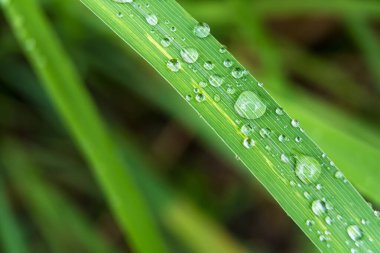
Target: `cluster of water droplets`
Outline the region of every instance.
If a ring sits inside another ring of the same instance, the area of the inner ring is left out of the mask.
[[[225,58],[220,62],[213,62],[206,58],[195,47],[187,45],[184,38],[176,38],[177,28],[170,25],[169,21],[161,21],[157,15],[142,10],[141,6],[137,4],[132,0],[112,0],[118,3],[128,3],[141,13],[146,21],[160,35],[159,44],[165,48],[173,47],[178,52],[176,56],[166,61],[166,68],[174,74],[179,74],[185,66],[189,68],[201,78],[192,89],[192,93],[185,95],[185,99],[189,102],[193,101],[200,104],[206,101],[218,103],[224,99],[229,101],[233,100],[233,106],[236,116],[235,122],[242,137],[241,146],[249,152],[258,145],[263,145],[268,154],[277,159],[284,165],[278,168],[280,175],[285,178],[289,186],[293,188],[303,196],[309,204],[310,218],[305,221],[310,230],[315,232],[320,241],[326,242],[328,248],[332,235],[328,227],[338,225],[346,230],[348,240],[347,245],[353,244],[351,252],[355,252],[364,246],[365,233],[361,226],[369,225],[365,219],[359,224],[347,219],[330,203],[330,199],[323,194],[324,188],[321,182],[322,175],[330,173],[332,177],[344,184],[348,182],[344,176],[324,154],[320,155],[314,153],[300,152],[307,146],[303,145],[307,138],[301,138],[304,134],[299,121],[295,119],[287,121],[289,118],[283,109],[279,107],[273,108],[273,104],[265,102],[263,98],[266,94],[264,90],[259,91],[263,84],[257,82],[258,87],[252,86],[253,82],[249,83],[252,78],[248,79],[249,73],[235,61],[222,55],[227,55],[227,50],[225,46],[221,46],[218,50],[219,55]],[[195,24],[191,32],[199,40],[209,40],[211,30],[208,24],[202,22]],[[282,127],[274,129],[265,126],[265,115],[275,116]],[[208,96],[208,89],[216,93],[212,96]],[[160,22],[170,28],[164,29]],[[252,87],[245,90],[240,87]],[[223,75],[219,73],[228,73],[228,75]],[[118,13],[119,18],[124,16]],[[216,70],[222,68],[222,72]],[[312,189],[312,193],[308,193]]]

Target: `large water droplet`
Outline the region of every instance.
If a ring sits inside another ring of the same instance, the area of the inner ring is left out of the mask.
[[[308,184],[316,182],[319,178],[321,174],[321,166],[318,161],[314,158],[307,156],[301,155],[299,155],[295,157],[297,161],[295,171],[297,176],[303,183]]]
[[[210,30],[211,30],[208,24],[203,22],[199,23],[194,27],[194,33],[197,37],[201,38],[205,38],[210,35]]]
[[[237,101],[234,106],[237,113],[242,117],[248,119],[255,119],[259,118],[265,114],[267,108],[266,106],[256,94],[250,91],[244,91],[239,97]]]
[[[363,232],[360,227],[356,225],[352,225],[347,228],[347,232],[349,236],[353,241],[357,241],[361,239],[363,236]]]
[[[146,17],[146,21],[147,21],[149,25],[154,26],[156,26],[158,23],[158,18],[155,14],[151,14],[147,16]]]
[[[181,63],[176,59],[172,59],[167,62],[167,66],[170,70],[174,72],[178,72],[179,71],[181,67]]]
[[[317,215],[318,216],[320,216],[324,214],[324,212],[325,214],[327,209],[326,207],[326,203],[324,201],[320,200],[317,200],[313,201],[313,202],[311,207],[313,212],[313,213]]]
[[[212,86],[216,87],[220,87],[224,82],[224,78],[219,75],[215,74],[214,74],[209,77],[209,82]]]
[[[199,54],[197,50],[193,48],[185,48],[180,51],[181,56],[186,63],[190,63],[190,64],[194,63],[198,60],[199,56]]]

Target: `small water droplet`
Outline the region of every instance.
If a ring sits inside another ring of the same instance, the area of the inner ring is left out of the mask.
[[[279,115],[284,115],[284,111],[283,108],[277,108],[276,110],[276,114]]]
[[[190,64],[194,63],[198,60],[199,56],[199,54],[197,50],[193,48],[185,48],[180,51],[181,56],[185,62]]]
[[[297,162],[295,171],[297,176],[303,183],[308,184],[316,182],[319,178],[321,174],[322,170],[321,171],[321,166],[317,160],[311,157],[302,155],[297,155],[296,158]]]
[[[298,143],[302,142],[302,138],[301,137],[297,137],[296,136],[295,141]]]
[[[214,75],[210,75],[209,79],[209,83],[213,86],[216,87],[220,87],[224,82],[224,78],[217,74],[212,74]]]
[[[243,77],[245,73],[245,70],[240,68],[234,68],[232,72],[231,71],[232,76],[236,79],[239,79]]]
[[[196,98],[195,96],[197,102],[201,102],[205,101],[205,96],[204,95],[199,93],[200,94],[196,94]]]
[[[146,17],[146,21],[147,21],[149,25],[154,26],[156,26],[158,23],[158,18],[155,14],[151,14],[147,16]]]
[[[123,18],[123,16],[124,16],[122,12],[118,12],[117,15],[118,18]]]
[[[312,209],[313,213],[317,215],[318,216],[320,216],[324,214],[325,212],[326,214],[326,203],[322,200],[316,200],[314,201],[313,201],[312,205]]]
[[[199,23],[194,27],[194,31],[193,31],[196,36],[200,38],[205,38],[209,36],[211,30],[208,24],[203,22],[200,23]]]
[[[259,118],[265,114],[267,108],[266,106],[256,94],[250,91],[246,91],[242,93],[241,93],[234,107],[236,112],[242,117],[248,119],[255,119]]]
[[[259,133],[262,138],[268,138],[270,136],[271,132],[272,131],[268,128],[262,128]]]
[[[227,52],[227,48],[224,46],[222,46],[219,50],[220,53],[223,54]]]
[[[288,138],[284,135],[280,135],[278,138],[279,141],[283,143],[284,142],[288,140]]]
[[[325,218],[325,222],[329,225],[331,225],[333,222],[332,218],[328,216]]]
[[[249,135],[253,134],[255,127],[253,124],[249,123],[248,124],[244,124],[241,128],[241,133],[246,136],[251,136]]]
[[[363,232],[359,226],[355,225],[351,225],[347,228],[347,232],[349,236],[353,241],[357,241],[361,239],[363,236]]]
[[[344,176],[342,172],[341,171],[337,171],[335,174],[335,178],[340,179],[342,179]]]
[[[233,66],[233,62],[231,60],[227,59],[225,61],[224,59],[223,65],[228,68],[232,67]]]
[[[291,125],[295,128],[298,128],[300,126],[300,122],[298,120],[294,119],[291,121]]]
[[[204,64],[204,68],[207,70],[211,70],[216,66],[210,61],[206,61]]]
[[[177,72],[179,71],[181,67],[181,63],[176,59],[172,59],[167,62],[167,67],[173,72]]]
[[[221,101],[221,97],[220,96],[216,94],[215,96],[214,94],[214,101],[216,102],[220,102]]]
[[[171,44],[171,39],[168,37],[166,37],[161,40],[161,45],[164,47],[169,47]]]
[[[309,219],[306,221],[306,225],[309,227],[313,225],[314,225],[314,221]]]
[[[255,145],[255,141],[251,138],[245,138],[243,142],[243,146],[248,149],[250,149],[254,147]]]
[[[187,101],[191,101],[192,97],[191,95],[186,95],[185,98]]]
[[[281,154],[280,159],[281,157],[281,161],[285,163],[289,163],[290,161],[289,157],[285,154]]]

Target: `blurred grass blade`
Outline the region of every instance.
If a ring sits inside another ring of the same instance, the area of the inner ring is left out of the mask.
[[[123,230],[127,234],[133,248],[140,252],[165,252],[166,249],[158,228],[140,192],[132,178],[127,173],[124,162],[113,142],[108,135],[102,122],[90,98],[76,73],[49,27],[39,8],[33,0],[19,0],[17,1],[2,1],[3,9],[19,40],[25,49],[33,66],[40,77],[48,93],[83,152],[94,171]]]
[[[334,165],[298,126],[298,122],[294,121],[280,109],[278,105],[252,76],[245,73],[244,68],[211,36],[201,39],[205,34],[197,29],[198,38],[194,34],[194,28],[199,24],[173,0],[142,4],[138,1],[122,4],[109,0],[81,0],[84,4],[145,59],[194,107],[206,122],[210,125],[237,156],[268,190],[321,251],[340,252],[348,251],[355,247],[355,240],[361,240],[360,248],[364,250],[380,251],[380,243],[373,239],[380,233],[379,221],[375,216],[371,208],[350,183],[341,179],[340,172]],[[210,64],[203,68],[205,61],[212,61],[213,65],[212,71],[208,71]],[[343,217],[332,223],[326,217]],[[227,69],[225,60],[231,61],[234,66]],[[361,225],[360,220],[364,218],[371,222]],[[352,236],[352,231],[359,231],[358,236]],[[203,82],[208,80],[211,84],[206,87]],[[304,168],[312,172],[305,174]],[[317,231],[323,231],[323,237]],[[252,128],[260,131],[251,132]],[[170,42],[166,48],[168,37]],[[295,168],[298,172],[296,177]]]
[[[1,252],[12,253],[25,253],[29,252],[27,249],[27,245],[22,235],[21,229],[12,211],[8,200],[6,194],[6,189],[2,178],[0,178],[0,237],[2,242],[0,247],[3,251]]]
[[[347,27],[353,39],[357,44],[364,58],[367,62],[369,68],[374,78],[375,86],[380,93],[380,48],[379,44],[380,42],[377,37],[377,35],[370,26],[370,22],[366,18],[361,15],[348,15],[345,19]]]
[[[25,202],[28,210],[46,239],[53,252],[61,253],[68,252],[114,253],[117,252],[109,245],[103,239],[96,231],[76,208],[70,202],[43,179],[33,161],[29,159],[25,151],[17,143],[13,142],[2,147],[2,154],[4,162],[14,184]]]

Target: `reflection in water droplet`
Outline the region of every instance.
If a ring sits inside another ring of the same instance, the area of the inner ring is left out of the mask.
[[[146,17],[146,21],[147,21],[149,25],[154,26],[156,26],[158,23],[158,18],[155,14],[151,14],[147,16]]]
[[[321,174],[322,171],[321,166],[318,161],[314,158],[307,156],[301,155],[297,155],[296,158],[297,162],[295,171],[297,176],[303,183],[308,184],[316,182],[319,178]]]
[[[245,148],[250,149],[254,147],[255,146],[255,142],[254,140],[250,138],[246,138],[245,140],[244,138],[243,144]]]
[[[224,82],[224,78],[219,75],[215,74],[211,75],[210,75],[209,79],[209,83],[213,86],[216,87],[220,87]]]
[[[190,63],[190,64],[194,63],[198,60],[199,56],[199,54],[197,50],[193,48],[185,48],[180,51],[181,56],[186,63]]]
[[[237,101],[234,106],[237,113],[242,117],[248,119],[256,119],[262,117],[265,113],[267,108],[266,106],[256,94],[250,91],[244,91],[239,97]]]
[[[359,226],[355,225],[352,225],[347,228],[347,232],[349,236],[353,241],[357,241],[361,239],[363,236],[363,232]]]
[[[176,59],[172,59],[167,62],[167,67],[173,72],[177,72],[179,71],[181,67],[181,63]]]
[[[194,28],[194,31],[193,31],[196,36],[200,38],[207,38],[205,37],[209,36],[211,30],[208,24],[203,22],[200,22],[202,23],[198,23]]]
[[[246,136],[251,136],[249,135],[253,134],[255,128],[253,124],[249,123],[248,124],[244,124],[241,128],[241,133]]]
[[[317,215],[318,216],[320,216],[324,214],[325,212],[326,214],[326,203],[324,201],[320,200],[317,200],[313,201],[312,205],[312,209],[313,213]]]

